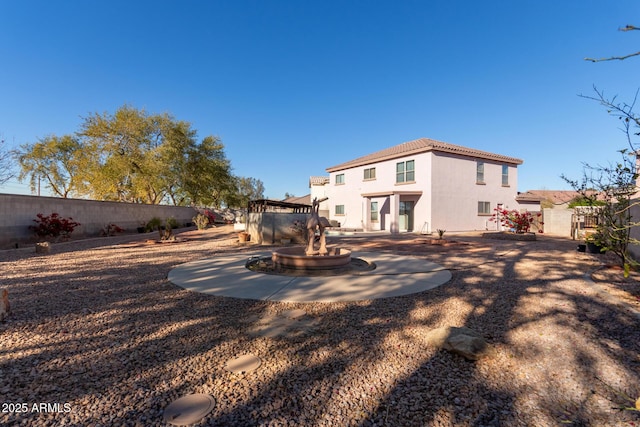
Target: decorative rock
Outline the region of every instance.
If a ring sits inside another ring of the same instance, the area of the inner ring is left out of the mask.
[[[292,319],[297,319],[302,317],[306,315],[305,311],[301,309],[292,309],[283,312],[282,315],[287,318]]]
[[[51,252],[50,251],[50,246],[49,242],[37,242],[35,246],[35,252],[43,254]]]
[[[188,425],[196,423],[213,410],[215,401],[211,396],[204,394],[191,394],[180,398],[170,404],[165,410],[163,416],[165,422],[175,425]]]
[[[234,373],[244,373],[253,371],[258,368],[261,364],[261,360],[257,356],[246,354],[228,362],[225,366],[225,370]]]
[[[435,346],[460,355],[470,360],[477,360],[485,351],[487,344],[484,338],[477,332],[466,327],[443,327],[431,331],[426,334],[425,338],[428,344]]]
[[[0,307],[0,321],[4,320],[5,316],[6,318],[10,312],[10,305],[9,301],[8,290],[3,288],[0,292],[1,296]]]

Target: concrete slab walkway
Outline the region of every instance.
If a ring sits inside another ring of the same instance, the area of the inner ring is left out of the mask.
[[[451,279],[451,272],[436,264],[426,260],[403,255],[369,252],[356,252],[351,255],[377,264],[376,269],[355,275],[320,277],[296,277],[272,275],[253,272],[244,267],[246,262],[250,256],[270,256],[270,252],[261,251],[255,253],[233,254],[219,254],[214,257],[191,262],[181,265],[170,271],[168,278],[171,282],[187,290],[220,296],[247,299],[295,302],[327,302],[367,300],[392,297],[422,292],[439,286]]]

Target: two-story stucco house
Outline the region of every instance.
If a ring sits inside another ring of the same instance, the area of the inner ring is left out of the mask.
[[[393,233],[405,231],[431,232],[440,229],[451,231],[462,231],[496,229],[496,223],[489,220],[498,204],[509,209],[517,209],[517,166],[524,162],[520,159],[422,138],[379,151],[326,169],[329,174],[329,182],[324,185],[328,199],[329,219],[340,222],[341,227],[368,230],[386,230]]]

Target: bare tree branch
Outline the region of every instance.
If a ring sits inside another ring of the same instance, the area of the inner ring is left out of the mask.
[[[603,58],[598,59],[586,57],[584,60],[594,62],[599,62],[615,60],[624,60],[628,58],[636,56],[640,56],[640,51],[626,55],[620,56],[614,56]],[[618,29],[619,31],[628,32],[626,31],[640,30],[640,28],[633,25],[627,25]]]
[[[626,25],[625,27],[619,28],[619,31],[625,31],[640,30],[640,27],[638,27],[631,25]]]
[[[615,60],[624,60],[631,57],[638,56],[640,55],[640,51],[634,53],[622,56],[614,56],[606,58],[595,59],[586,57],[584,60],[594,62],[599,62]]]

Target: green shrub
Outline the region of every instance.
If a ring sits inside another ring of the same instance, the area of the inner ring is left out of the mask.
[[[173,217],[170,217],[166,219],[166,228],[174,229],[179,228],[179,224],[177,220]]]
[[[201,230],[206,229],[210,222],[210,221],[208,216],[201,213],[198,213],[195,217],[191,218],[196,225],[198,230]]]

